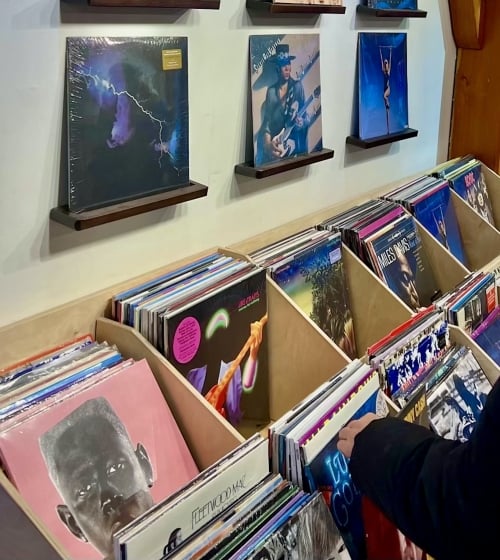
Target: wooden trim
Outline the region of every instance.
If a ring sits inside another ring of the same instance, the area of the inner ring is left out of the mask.
[[[423,18],[427,17],[427,11],[416,9],[382,9],[369,7],[362,4],[358,4],[356,8],[357,13],[374,17],[378,17],[382,18],[386,17],[391,18]]]
[[[356,135],[351,135],[346,138],[346,143],[365,149],[367,149],[415,137],[418,135],[418,130],[409,128],[402,131],[372,138],[363,139]]]
[[[220,0],[88,0],[90,6],[103,7],[139,7],[158,8],[181,9],[220,9]]]
[[[451,201],[454,207],[459,225],[461,237],[467,260],[467,268],[474,271],[482,268],[495,259],[500,255],[500,232],[486,220],[454,191],[451,191]]]
[[[470,49],[482,49],[484,40],[484,33],[485,11],[484,0],[449,0],[449,4],[452,28],[454,38],[457,48]]]
[[[188,185],[145,197],[112,205],[97,209],[79,212],[73,212],[62,206],[51,209],[50,219],[54,221],[78,231],[87,229],[115,221],[138,215],[203,197],[207,195],[208,187],[192,181]]]
[[[272,15],[277,14],[308,14],[312,15],[317,14],[345,14],[346,6],[316,5],[296,3],[298,4],[289,4],[281,3],[271,0],[246,0],[246,4],[247,10],[253,10],[267,13]]]
[[[288,158],[278,162],[260,166],[256,166],[251,162],[240,163],[235,165],[235,173],[241,175],[252,177],[257,179],[261,179],[286,172],[295,169],[303,167],[322,161],[334,158],[334,151],[329,149],[322,149],[320,151]]]
[[[222,456],[228,453],[245,440],[231,424],[222,417],[185,378],[181,373],[142,336],[132,328],[106,318],[98,318],[96,324],[96,338],[100,341],[106,341],[117,346],[125,358],[133,358],[137,360],[145,358],[150,366],[194,458],[200,470],[204,469],[212,465]]]

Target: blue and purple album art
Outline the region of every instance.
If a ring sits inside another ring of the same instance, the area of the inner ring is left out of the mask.
[[[426,198],[414,204],[414,214],[418,221],[449,251],[463,264],[467,266],[464,250],[460,233],[458,221],[451,198],[450,187],[446,184]]]
[[[368,139],[403,131],[408,128],[408,101],[406,33],[359,33],[358,42],[359,129],[358,135],[362,139]]]
[[[67,73],[69,180],[68,206],[71,211],[88,210],[153,194],[189,184],[188,73],[187,38],[183,37],[69,37],[67,41]]]
[[[254,165],[262,165],[276,163],[284,159],[321,150],[323,148],[322,141],[320,62],[319,34],[288,34],[250,36],[250,82],[252,106]]]
[[[410,9],[417,10],[417,0],[367,0],[369,6],[373,8],[380,9]]]

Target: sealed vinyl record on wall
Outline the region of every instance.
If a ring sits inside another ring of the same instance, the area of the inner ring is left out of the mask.
[[[278,162],[285,159],[322,150],[321,97],[319,34],[287,34],[250,36],[250,79],[253,123],[254,165],[263,165]]]
[[[68,138],[69,158],[68,206],[71,211],[89,210],[154,194],[189,184],[188,85],[187,37],[69,37],[67,41]]]
[[[408,97],[406,33],[359,33],[358,40],[358,77],[359,99],[359,138],[368,139],[404,131],[408,128]]]

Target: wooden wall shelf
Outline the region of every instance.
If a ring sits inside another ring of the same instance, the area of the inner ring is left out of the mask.
[[[272,0],[246,0],[246,6],[248,10],[264,12],[271,14],[341,14],[345,14],[346,6],[317,5],[299,4],[285,4],[273,3]]]
[[[182,9],[220,9],[220,0],[88,0],[89,6],[102,7],[138,7],[159,8]]]
[[[235,173],[246,176],[252,177],[257,179],[261,179],[288,171],[310,165],[317,162],[334,158],[334,151],[330,149],[323,149],[320,151],[286,159],[279,162],[257,167],[251,162],[240,163],[235,166]]]
[[[414,137],[418,136],[418,130],[408,128],[406,130],[382,136],[375,137],[367,139],[361,139],[359,136],[353,135],[346,137],[346,143],[351,144],[366,149]]]
[[[167,207],[198,198],[206,196],[208,191],[208,187],[204,185],[191,181],[189,185],[181,187],[161,193],[93,210],[81,212],[72,212],[65,207],[60,206],[51,209],[50,214],[50,219],[78,231],[87,229],[115,221]]]
[[[363,5],[357,5],[356,9],[358,13],[374,17],[381,17],[404,18],[425,18],[427,15],[427,11],[416,9],[386,9],[374,8]]]

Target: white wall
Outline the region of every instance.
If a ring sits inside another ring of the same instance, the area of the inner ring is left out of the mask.
[[[0,326],[10,323],[213,246],[229,244],[380,185],[420,171],[446,159],[455,59],[456,52],[451,35],[447,0],[419,0],[419,8],[429,11],[426,19],[379,20],[356,17],[356,0],[345,0],[346,15],[284,18],[250,17],[245,8],[245,0],[221,0],[221,10],[190,10],[173,15],[164,10],[124,10],[88,9],[85,0],[74,0],[60,4],[58,0],[0,0]],[[86,36],[99,35],[185,35],[189,36],[190,94],[191,179],[209,185],[208,197],[78,233],[49,220],[49,210],[57,205],[62,131],[65,36]],[[257,181],[233,175],[234,164],[244,160],[246,131],[248,35],[289,32],[321,32],[321,51],[323,140],[326,147],[336,150],[334,159],[264,180]],[[420,130],[417,138],[365,151],[345,144],[345,137],[349,135],[353,102],[357,31],[408,31],[409,110],[411,127]]]

